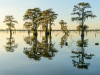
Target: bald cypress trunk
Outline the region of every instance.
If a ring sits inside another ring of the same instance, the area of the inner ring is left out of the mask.
[[[12,38],[12,31],[10,27],[10,38]]]
[[[46,30],[45,35],[48,35],[48,21],[46,24]]]
[[[35,27],[35,36],[39,35],[37,33],[37,24],[35,22],[36,27],[35,25],[36,29]]]
[[[84,10],[83,8],[82,17],[82,28],[81,37],[84,37]]]
[[[49,33],[51,37],[51,25],[52,25],[50,20],[50,33]]]

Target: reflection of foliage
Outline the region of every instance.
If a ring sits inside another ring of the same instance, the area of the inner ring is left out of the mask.
[[[27,37],[25,37],[24,40],[26,44],[32,45],[31,37],[29,36]]]
[[[50,59],[55,56],[55,52],[56,52],[58,51],[54,48],[54,44],[50,43],[48,43],[48,39],[44,38],[43,38],[41,43],[38,41],[36,36],[32,39],[32,36],[31,38],[31,39],[30,39],[32,43],[32,47],[30,48],[24,48],[24,52],[28,57],[33,59],[35,60],[39,60],[42,58],[40,57],[45,57]],[[26,39],[27,39],[27,38],[26,37]],[[29,38],[28,37],[28,39],[29,39]],[[28,43],[27,42],[27,44],[28,44]],[[30,44],[30,43],[29,42],[29,44]]]
[[[68,43],[66,41],[68,37],[68,35],[64,35],[61,39],[60,46],[61,44],[61,48],[66,44],[67,47],[68,45]]]
[[[77,56],[72,56],[73,60],[71,61],[73,61],[73,65],[78,68],[81,69],[88,69],[88,67],[90,64],[91,63],[87,63],[86,64],[85,59],[89,60],[87,59],[92,59],[92,56],[94,56],[94,54],[89,54],[85,53],[84,47],[87,47],[88,44],[86,43],[89,41],[85,40],[79,40],[81,41],[77,41],[78,47],[79,47],[81,48],[77,51],[72,51],[72,55],[73,54]],[[76,57],[78,60],[75,60]]]
[[[24,48],[24,52],[28,57],[33,59],[36,60],[40,60],[41,54],[41,50],[38,49],[38,51],[36,48],[32,47],[31,49],[29,48]]]
[[[84,40],[84,41],[83,43],[80,39],[79,41],[77,41],[78,46],[80,47],[84,46],[82,47],[87,47],[88,43],[88,40]]]
[[[53,45],[50,38],[50,42],[48,44],[48,37],[46,36],[47,37],[43,37],[42,44],[43,44],[43,48],[44,52],[43,53],[43,57],[45,57],[50,59],[52,59],[50,58],[55,56],[55,52],[57,52],[57,51],[54,47],[54,43]]]
[[[14,52],[14,49],[17,48],[18,44],[15,44],[15,40],[12,36],[12,38],[7,38],[8,42],[7,42],[5,47],[6,51],[10,52]]]
[[[8,30],[10,30],[10,38],[7,38],[8,42],[7,42],[5,47],[7,51],[12,52],[14,52],[14,48],[17,48],[17,44],[15,44],[15,40],[12,36],[12,29],[15,28],[15,23],[17,23],[16,19],[15,21],[14,18],[15,17],[11,16],[7,15],[9,16],[5,16],[5,21],[3,22],[6,22],[7,27],[8,25]]]
[[[72,56],[72,58],[78,58],[79,60],[80,61],[73,60],[75,59],[72,60],[75,67],[79,68],[80,69],[88,69],[88,65],[89,67],[90,63],[85,63],[85,61],[83,60],[88,59],[86,60],[91,59],[93,58],[91,57],[95,55],[91,54],[88,54],[83,51],[85,50],[80,50],[82,51],[72,51],[73,54],[76,54],[76,56]]]

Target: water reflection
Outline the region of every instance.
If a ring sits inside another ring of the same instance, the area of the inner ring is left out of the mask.
[[[67,74],[72,75],[75,73],[78,75],[91,75],[89,72],[91,71],[99,73],[99,70],[97,70],[98,69],[100,69],[99,64],[100,50],[100,46],[95,45],[95,43],[99,43],[100,39],[99,38],[100,34],[97,34],[97,36],[95,39],[95,32],[88,32],[88,34],[86,37],[85,35],[84,44],[81,38],[80,40],[80,36],[78,33],[74,32],[70,32],[70,36],[64,35],[64,33],[59,31],[57,32],[52,32],[52,36],[46,36],[44,32],[41,32],[41,38],[40,36],[40,32],[38,32],[38,36],[31,36],[33,35],[32,33],[28,34],[27,35],[27,31],[23,32],[24,31],[17,31],[16,34],[12,35],[12,39],[11,40],[8,32],[8,34],[6,33],[8,31],[3,32],[0,32],[4,35],[0,35],[3,37],[0,37],[1,41],[1,46],[0,44],[1,50],[0,54],[1,60],[0,64],[2,64],[1,69],[3,73],[5,70],[9,70],[14,73],[12,74],[9,75],[13,75],[13,74],[24,70],[25,73],[23,74],[27,74],[31,73],[37,75],[38,75],[37,73],[45,75],[45,72],[47,72],[50,74],[48,75],[56,75],[56,74],[53,74],[56,72],[57,74],[57,75],[63,75]],[[14,40],[16,44],[17,42],[18,44],[17,51],[15,47],[14,49],[16,51],[8,53],[10,52],[8,52],[4,49],[4,45],[9,41],[10,41]],[[62,45],[62,49],[60,43],[63,38],[64,43]],[[65,45],[66,42],[68,42],[68,46]],[[9,40],[5,40],[8,36]],[[96,69],[94,68],[94,67],[98,68]],[[14,71],[19,70],[16,72]],[[72,58],[70,57],[71,55],[72,57]],[[17,63],[17,64],[14,63],[18,62]],[[11,65],[8,64],[12,63],[11,64]],[[95,53],[95,57],[94,55]],[[7,73],[9,73],[8,71]],[[56,35],[58,36],[55,36]],[[36,67],[33,67],[34,66]],[[5,68],[2,68],[3,67]],[[26,73],[27,72],[29,73]]]
[[[5,46],[4,46],[7,52],[14,52],[14,49],[17,48],[18,44],[15,43],[15,40],[13,36],[12,38],[12,33],[10,33],[10,37],[6,39],[9,41],[7,41]]]
[[[24,38],[24,39],[27,44],[31,45],[31,47],[29,48],[25,47],[27,48],[24,48],[24,52],[28,57],[29,58],[33,58],[31,59],[38,60],[38,62],[41,58],[42,57],[49,58],[47,59],[52,59],[53,56],[54,58],[56,51],[57,53],[57,49],[55,48],[54,47],[54,43],[53,45],[51,36],[46,36],[42,37],[42,42],[39,42],[37,38],[37,36],[30,36],[32,37],[29,36],[27,37]],[[48,37],[49,37],[49,38],[48,39]]]
[[[30,34],[26,37],[24,37],[24,39],[25,43],[30,45],[31,47],[32,43],[32,42]]]
[[[67,46],[68,46],[68,42],[66,42],[68,37],[69,36],[65,34],[61,39],[60,46],[61,44],[61,49],[64,45]]]
[[[88,47],[88,40],[84,40],[84,36],[81,36],[81,40],[77,41],[78,50],[76,51],[72,51],[72,54],[74,54],[74,56],[72,56],[73,60],[72,58],[73,66],[78,68],[81,69],[88,69],[88,68],[90,64],[90,63],[85,62],[85,60],[88,60],[93,58],[91,57],[95,55],[93,54],[88,54],[85,52],[85,48],[83,47]]]

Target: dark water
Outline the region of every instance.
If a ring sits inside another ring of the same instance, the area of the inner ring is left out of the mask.
[[[33,36],[31,35],[33,34],[28,35],[27,32],[17,32],[12,35],[12,37],[11,39],[9,33],[5,32],[0,32],[0,75],[100,75],[100,53],[100,45],[95,45],[96,43],[100,43],[100,32],[89,32],[86,34],[85,32],[84,42],[84,46],[81,46],[81,37],[79,33],[80,32],[71,32],[69,36],[65,35],[61,32],[52,32],[52,37],[48,36],[48,37],[45,36],[43,32],[38,32],[38,36],[37,38]]]

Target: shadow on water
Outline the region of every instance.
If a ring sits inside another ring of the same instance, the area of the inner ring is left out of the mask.
[[[33,59],[38,61],[42,59],[40,58],[43,57],[50,59],[51,61],[53,56],[54,58],[56,51],[57,53],[57,49],[55,48],[54,47],[54,43],[53,45],[51,36],[46,36],[42,37],[42,42],[39,42],[37,38],[37,36],[32,36],[28,35],[28,37],[25,37],[24,40],[26,43],[27,44],[28,44],[32,47],[27,48],[29,47],[25,47],[23,52],[25,52],[23,53],[29,57],[27,58]]]

